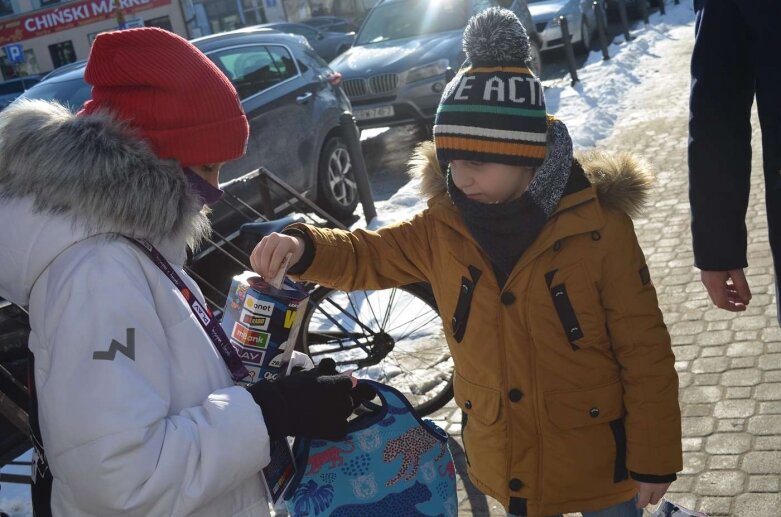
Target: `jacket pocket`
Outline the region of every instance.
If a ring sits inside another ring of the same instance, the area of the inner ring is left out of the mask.
[[[457,371],[454,376],[454,390],[456,403],[464,412],[467,416],[468,421],[474,420],[479,423],[486,426],[492,425],[498,420],[500,411],[501,401],[501,395],[499,391],[494,389],[478,385],[466,380]]]
[[[456,371],[454,378],[454,389],[456,402],[463,412],[463,420],[462,435],[464,451],[468,455],[470,471],[476,478],[490,486],[501,486],[507,481],[502,481],[501,485],[497,485],[499,478],[503,479],[507,463],[507,438],[501,407],[501,394],[499,390],[479,385],[467,380]]]
[[[563,429],[571,429],[600,424],[605,424],[623,417],[624,413],[623,398],[623,388],[620,380],[613,383],[592,388],[559,392],[545,393],[545,403],[549,419],[557,427]]]

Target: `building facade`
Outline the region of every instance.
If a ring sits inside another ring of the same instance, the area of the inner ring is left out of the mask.
[[[22,75],[44,73],[66,64],[87,58],[92,42],[97,34],[123,27],[156,26],[181,34],[186,32],[182,9],[177,0],[79,0],[68,2],[56,0],[0,0],[10,6],[11,14],[0,18],[0,44],[3,48],[3,55],[0,59],[0,68],[4,79]],[[12,64],[8,58],[7,44],[21,44],[23,49],[24,63]]]
[[[283,0],[74,0],[0,0],[0,72],[3,80],[26,75],[42,74],[69,63],[87,58],[94,38],[101,32],[134,27],[153,26],[172,31],[186,38],[202,36],[266,22],[285,19]],[[22,45],[24,62],[12,64],[8,44]]]

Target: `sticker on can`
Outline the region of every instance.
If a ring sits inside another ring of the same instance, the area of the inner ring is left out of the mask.
[[[261,378],[262,374],[261,373],[261,368],[257,365],[250,364],[245,362],[244,365],[247,369],[249,373],[247,384],[252,384]]]
[[[268,347],[269,334],[264,332],[255,331],[237,322],[234,325],[231,337],[233,339],[241,345],[254,347],[264,349]]]
[[[273,312],[274,308],[274,303],[269,301],[260,300],[256,298],[249,293],[247,293],[244,304],[244,308],[255,314],[270,316]]]
[[[245,309],[241,311],[240,319],[241,323],[253,329],[260,330],[267,330],[269,326],[270,320],[270,316],[263,316],[254,314]]]
[[[266,352],[242,347],[237,351],[239,356],[245,364],[249,363],[251,364],[258,365],[262,364]]]

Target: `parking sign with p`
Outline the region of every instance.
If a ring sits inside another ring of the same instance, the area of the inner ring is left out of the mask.
[[[10,44],[4,46],[5,54],[10,64],[19,64],[24,63],[25,59],[23,47],[21,44]]]

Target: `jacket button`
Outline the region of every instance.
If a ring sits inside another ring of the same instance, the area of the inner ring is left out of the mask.
[[[503,304],[508,306],[513,304],[516,298],[515,297],[511,292],[503,292],[501,296],[501,301]]]
[[[553,250],[557,252],[561,249],[562,245],[561,240],[559,240],[554,243]]]
[[[510,490],[514,491],[518,491],[522,488],[523,484],[521,480],[516,478],[514,478],[510,480],[509,485]]]
[[[595,407],[590,409],[589,413],[591,417],[595,418],[599,416],[600,412],[599,408],[598,408]]]
[[[464,295],[469,293],[469,286],[465,284],[462,284],[461,289]]]
[[[472,408],[472,404],[471,400],[466,400],[464,405],[466,409],[470,409]]]
[[[591,234],[591,236],[592,240],[597,241],[598,241],[601,239],[601,235],[599,231],[593,231]]]
[[[513,402],[517,402],[521,400],[523,396],[522,392],[518,389],[511,389],[508,394],[509,399]]]

